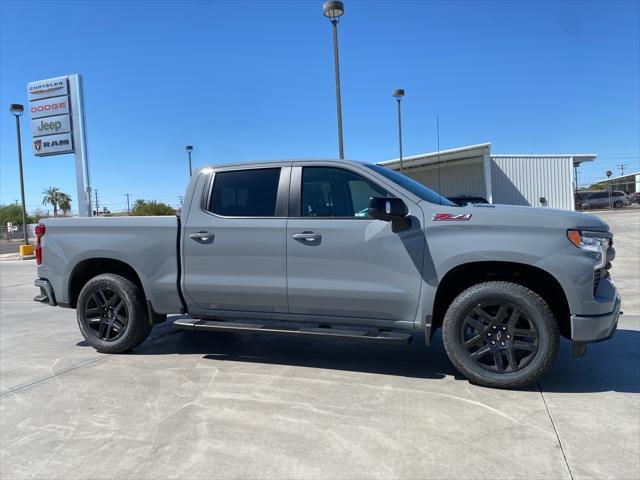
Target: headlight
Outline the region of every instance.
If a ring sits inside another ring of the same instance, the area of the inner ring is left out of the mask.
[[[567,236],[570,242],[575,246],[583,250],[596,253],[595,257],[598,263],[594,268],[597,269],[604,267],[606,263],[606,254],[609,244],[609,236],[600,232],[585,232],[577,230],[567,230]]]

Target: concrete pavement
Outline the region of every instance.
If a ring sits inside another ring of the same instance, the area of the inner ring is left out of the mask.
[[[640,317],[624,317],[613,340],[590,346],[585,358],[572,361],[566,341],[554,369],[540,384],[523,391],[499,391],[474,386],[458,376],[447,360],[439,338],[429,350],[418,339],[409,347],[358,344],[347,342],[231,334],[204,334],[174,330],[168,323],[159,327],[142,347],[131,355],[100,355],[85,345],[75,323],[74,311],[32,303],[33,262],[2,262],[0,281],[0,357],[1,478],[428,478],[637,478],[640,474]]]

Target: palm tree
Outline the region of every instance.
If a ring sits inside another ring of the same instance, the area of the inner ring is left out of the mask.
[[[47,189],[43,190],[44,198],[43,196],[42,204],[45,205],[49,204],[52,205],[54,217],[58,216],[57,215],[57,211],[60,191],[60,189],[56,187],[50,187]]]
[[[58,206],[63,212],[64,216],[68,215],[71,209],[71,197],[67,194],[63,192],[58,192],[57,197]]]

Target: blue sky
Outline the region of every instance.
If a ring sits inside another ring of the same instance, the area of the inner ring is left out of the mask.
[[[0,2],[0,118],[0,204],[19,199],[14,122],[8,111],[8,103],[26,103],[26,82],[72,73],[84,74],[89,155],[92,185],[99,190],[100,202],[113,210],[125,208],[125,194],[177,204],[189,178],[184,145],[194,144],[194,165],[279,158],[337,157],[334,83],[330,25],[321,12],[321,1],[160,1]],[[620,162],[628,164],[627,171],[640,169],[640,2],[636,1],[496,1],[347,1],[339,29],[346,158],[375,161],[397,157],[395,104],[390,91],[404,87],[403,118],[405,155],[436,150],[435,115],[440,114],[441,149],[491,141],[493,153],[598,153],[599,160],[580,169],[580,183],[593,181]],[[44,187],[56,186],[76,197],[74,163],[72,155],[41,158],[31,156],[26,115],[22,120],[27,209],[39,208]]]

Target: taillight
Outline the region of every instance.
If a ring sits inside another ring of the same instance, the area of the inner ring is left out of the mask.
[[[41,266],[42,260],[42,249],[41,240],[42,236],[46,233],[46,229],[45,225],[41,224],[37,224],[34,230],[37,242],[35,253],[36,264]]]

